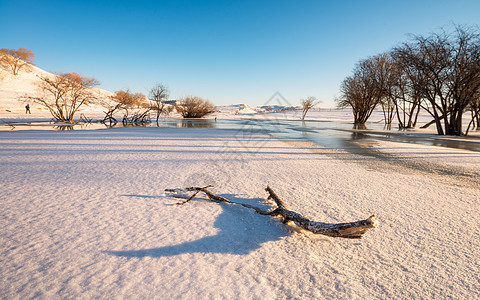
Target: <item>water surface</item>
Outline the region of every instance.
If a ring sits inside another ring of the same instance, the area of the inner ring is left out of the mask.
[[[480,138],[470,137],[444,137],[431,134],[412,134],[407,131],[385,130],[382,123],[369,123],[365,129],[356,129],[353,123],[334,121],[310,121],[271,119],[218,119],[164,119],[157,123],[153,122],[146,125],[137,126],[140,131],[142,127],[175,128],[210,128],[236,130],[252,133],[264,133],[283,138],[307,140],[324,147],[335,149],[341,149],[354,154],[369,155],[375,145],[375,141],[379,140],[437,146],[480,152]],[[0,130],[57,130],[61,131],[76,130],[94,130],[124,127],[120,122],[113,126],[109,126],[99,123],[80,124],[76,125],[41,122],[32,122],[30,123],[10,123],[0,126]]]

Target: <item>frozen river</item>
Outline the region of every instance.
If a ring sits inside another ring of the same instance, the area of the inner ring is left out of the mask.
[[[306,140],[327,148],[341,149],[353,154],[369,155],[378,140],[436,146],[480,152],[480,138],[474,137],[463,138],[459,137],[452,138],[406,131],[392,130],[384,130],[383,123],[369,123],[366,128],[361,130],[355,129],[353,124],[348,122],[324,121],[311,121],[268,119],[221,119],[217,120],[211,119],[165,119],[157,123],[153,122],[145,127],[176,128],[210,128],[236,130],[244,134],[266,133],[276,137]],[[108,129],[105,125],[97,123],[82,125],[59,125],[43,122],[31,123],[11,123],[7,125],[0,126],[2,130],[85,130]],[[118,123],[114,128],[122,127],[122,123]]]

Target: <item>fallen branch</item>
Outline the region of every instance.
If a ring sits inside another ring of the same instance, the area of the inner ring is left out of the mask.
[[[201,192],[206,194],[210,201],[218,202],[218,203],[222,202],[230,204],[239,205],[250,209],[254,209],[257,213],[264,215],[268,215],[281,218],[283,223],[293,222],[296,226],[309,231],[315,234],[320,234],[332,237],[336,237],[358,239],[369,230],[378,226],[375,214],[366,219],[348,223],[325,223],[312,221],[293,211],[288,210],[284,203],[272,189],[268,185],[266,190],[269,194],[268,200],[273,200],[278,208],[270,211],[266,211],[256,207],[246,204],[232,202],[224,197],[218,196],[207,189],[213,186],[207,186],[205,187],[195,187],[187,188],[186,191],[192,191],[195,193],[186,199],[188,200],[181,202],[175,204],[178,205],[182,205],[188,202]],[[165,191],[172,193],[173,196],[178,195],[178,191],[184,191],[186,190],[174,189],[166,189]]]

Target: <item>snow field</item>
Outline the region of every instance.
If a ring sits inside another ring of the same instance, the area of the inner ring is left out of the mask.
[[[476,276],[480,262],[478,187],[459,186],[439,175],[426,176],[422,173],[405,173],[375,168],[375,159],[359,160],[306,145],[297,146],[262,135],[245,136],[236,131],[193,129],[122,128],[110,130],[61,132],[35,131],[0,132],[0,143],[2,180],[0,194],[0,299],[112,298],[193,299],[275,299],[446,298],[479,298],[480,284]],[[291,209],[317,221],[344,222],[365,218],[376,212],[380,223],[379,227],[367,233],[362,240],[329,239],[298,232],[270,218],[241,207],[196,200],[182,206],[173,206],[178,200],[166,197],[163,190],[191,184],[202,185],[215,184],[212,191],[234,201],[266,207],[264,187],[269,184]],[[389,150],[396,145],[382,144]]]

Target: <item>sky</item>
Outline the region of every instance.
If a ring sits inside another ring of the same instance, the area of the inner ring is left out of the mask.
[[[201,96],[217,105],[245,103],[258,106],[277,101],[299,106],[300,99],[313,96],[322,101],[319,107],[334,107],[341,83],[350,74],[358,61],[380,53],[409,40],[412,34],[426,35],[453,24],[480,25],[480,0],[434,1],[350,1],[294,0],[286,1],[189,1],[185,0],[173,1],[88,1],[22,1],[0,0],[0,48],[16,49],[21,46],[34,51],[36,66],[51,72],[76,72],[97,78],[101,83],[99,87],[113,92],[126,89],[148,95],[150,89],[158,82],[169,87],[171,100],[191,95]]]

